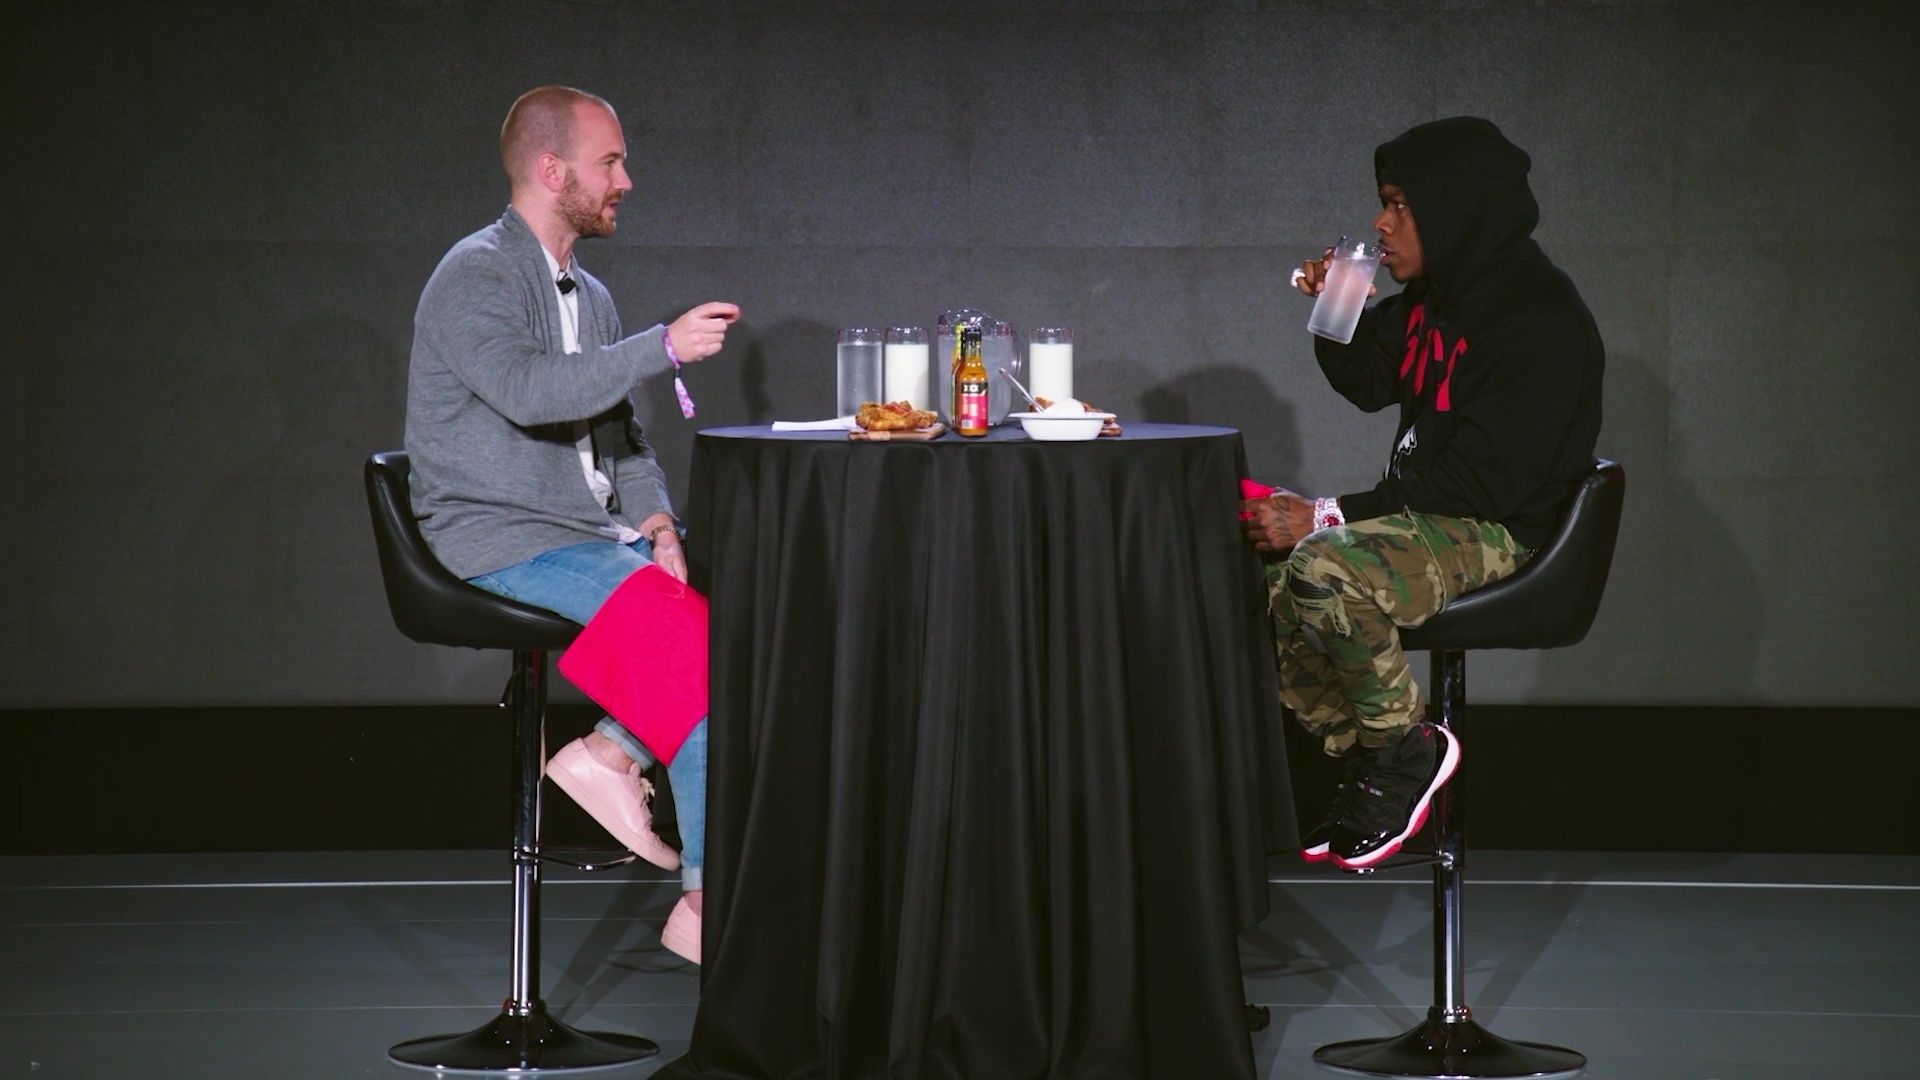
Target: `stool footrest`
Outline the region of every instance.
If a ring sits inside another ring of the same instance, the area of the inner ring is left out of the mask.
[[[1452,868],[1453,857],[1444,852],[1420,850],[1403,849],[1391,858],[1373,867],[1342,871],[1348,873],[1364,876],[1379,872],[1410,869],[1437,865],[1448,869]]]
[[[1438,1010],[1430,1010],[1426,1022],[1399,1036],[1342,1042],[1322,1046],[1314,1052],[1315,1061],[1332,1069],[1365,1076],[1426,1080],[1430,1078],[1461,1078],[1465,1080],[1565,1077],[1575,1076],[1587,1065],[1584,1055],[1561,1047],[1502,1039],[1468,1018],[1445,1021]]]
[[[516,860],[529,856],[539,861],[553,863],[588,872],[608,870],[634,862],[638,857],[634,852],[624,850],[612,851],[587,848],[543,848],[536,851],[519,851],[515,853]]]

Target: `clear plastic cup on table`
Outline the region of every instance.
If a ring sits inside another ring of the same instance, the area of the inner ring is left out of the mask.
[[[885,334],[881,329],[858,327],[841,330],[838,338],[836,416],[854,416],[863,402],[883,400],[883,354]]]

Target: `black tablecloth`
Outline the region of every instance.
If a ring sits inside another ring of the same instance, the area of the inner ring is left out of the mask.
[[[695,440],[691,534],[712,604],[711,767],[702,995],[689,1053],[658,1075],[679,1078],[1175,1078],[1252,1077],[1235,937],[1266,912],[1264,853],[1293,842],[1285,772],[1272,769],[1281,732],[1259,564],[1238,531],[1239,432],[1211,427],[1130,424],[1125,437],[1078,443],[1033,443],[1016,429],[923,443],[851,443],[841,434],[771,434],[766,427],[705,430]]]

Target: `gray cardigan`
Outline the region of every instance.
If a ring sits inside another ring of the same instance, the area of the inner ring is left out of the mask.
[[[574,264],[580,295],[580,354],[564,354],[557,295],[536,235],[511,207],[498,222],[458,242],[439,263],[418,303],[410,365],[404,442],[412,463],[412,505],[428,544],[452,573],[466,579],[529,559],[545,550],[618,535],[616,523],[636,524],[656,512],[672,513],[665,477],[633,416],[629,393],[642,379],[670,367],[659,326],[625,340],[608,290]],[[614,513],[597,504],[586,483],[571,424],[590,420],[596,450],[616,492]]]

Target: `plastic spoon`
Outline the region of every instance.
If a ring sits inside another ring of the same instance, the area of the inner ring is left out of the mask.
[[[1032,405],[1035,412],[1043,412],[1043,408],[1033,396],[1005,366],[997,368],[1008,380]]]

